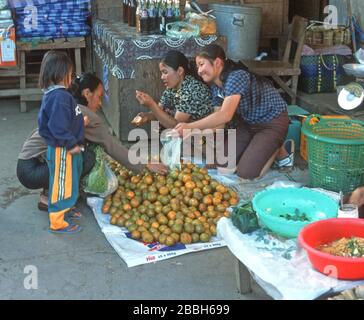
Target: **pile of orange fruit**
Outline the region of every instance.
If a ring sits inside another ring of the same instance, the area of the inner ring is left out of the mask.
[[[209,242],[212,236],[216,236],[216,228],[218,220],[222,217],[229,217],[230,213],[227,209],[231,206],[238,205],[238,196],[235,191],[223,185],[210,177],[206,168],[202,168],[190,163],[182,163],[180,170],[174,169],[166,175],[160,175],[145,171],[138,176],[111,159],[110,166],[117,175],[119,182],[119,186],[116,192],[105,199],[102,209],[103,213],[111,215],[110,224],[127,228],[133,239],[147,243],[159,242],[168,246],[172,246],[179,242],[186,244],[201,242]]]

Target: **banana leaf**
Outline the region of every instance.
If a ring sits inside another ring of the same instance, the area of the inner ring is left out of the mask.
[[[250,233],[256,230],[260,227],[258,223],[258,219],[252,207],[251,201],[239,207],[234,207],[233,210],[231,217],[233,223],[235,227],[237,227],[243,234],[248,233]]]

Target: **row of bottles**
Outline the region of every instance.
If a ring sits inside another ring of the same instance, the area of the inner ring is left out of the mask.
[[[145,34],[165,34],[165,26],[169,23],[181,20],[180,5],[180,1],[178,0],[123,0],[123,22],[129,24],[129,26],[136,27],[138,32]]]

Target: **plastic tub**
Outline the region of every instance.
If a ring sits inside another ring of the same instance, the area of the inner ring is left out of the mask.
[[[326,244],[344,237],[364,237],[364,220],[348,218],[348,219],[340,218],[342,219],[329,219],[315,222],[305,227],[300,233],[298,239],[300,244],[306,251],[309,259],[314,268],[320,272],[333,277],[344,280],[357,280],[364,279],[364,258],[349,258],[336,256],[322,252],[316,249],[320,245]]]
[[[338,203],[330,197],[322,193],[306,188],[293,188],[280,188],[268,189],[256,194],[252,201],[253,207],[257,214],[261,223],[278,235],[289,238],[293,238],[297,237],[302,228],[308,224],[313,222],[319,220],[337,217],[338,207]],[[309,221],[295,221],[280,217],[283,214],[294,215],[297,210],[302,214],[305,214]]]

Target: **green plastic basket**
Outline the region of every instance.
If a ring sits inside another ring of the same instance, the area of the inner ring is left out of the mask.
[[[364,185],[364,122],[355,120],[332,118],[321,118],[320,115],[312,115],[307,118],[302,127],[302,132],[307,138],[308,163],[309,169],[310,183],[312,187],[318,187],[337,192],[341,191],[345,193],[350,192],[359,186]]]

